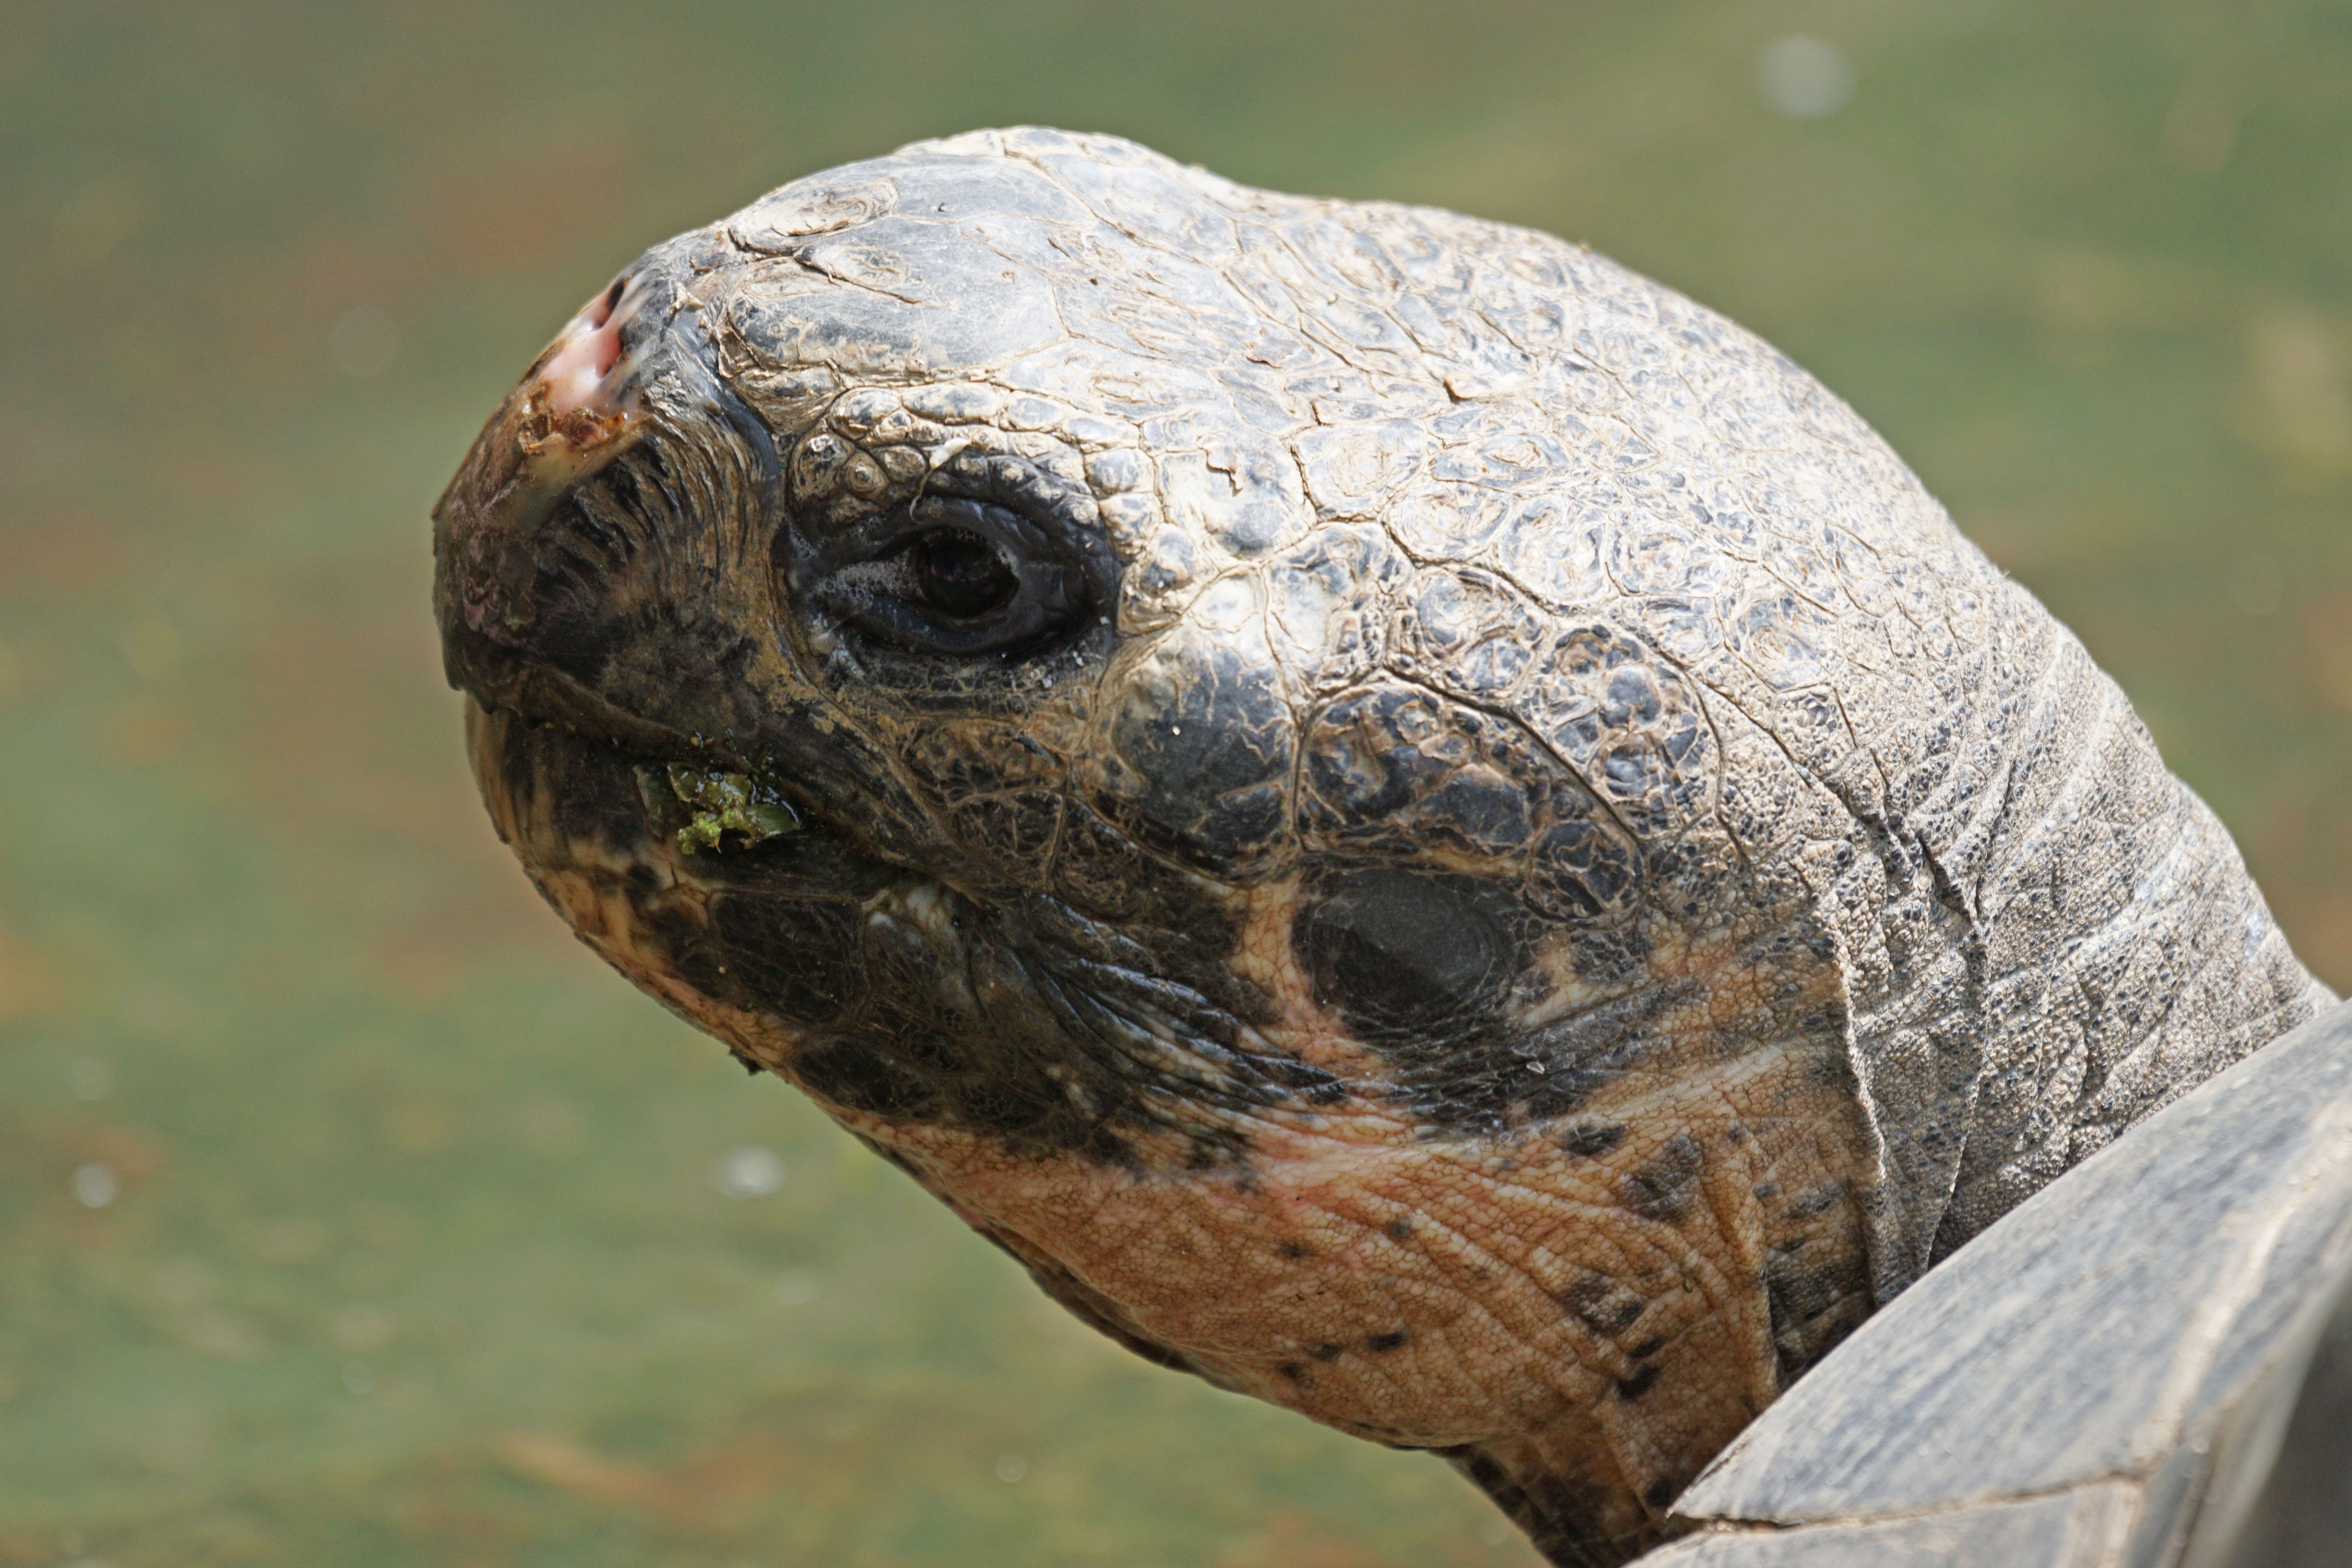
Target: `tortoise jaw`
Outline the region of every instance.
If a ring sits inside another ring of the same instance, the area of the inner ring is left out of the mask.
[[[557,782],[525,777],[502,738],[510,726],[556,727],[610,749],[614,772],[633,778],[640,814],[610,800],[596,813],[598,835],[623,846],[646,838],[666,841],[682,855],[705,857],[753,847],[802,830],[815,815],[804,802],[794,800],[775,771],[733,754],[730,749],[628,714],[555,672],[528,671],[509,690],[522,700],[490,702],[467,690],[466,722],[480,789],[509,843],[522,847],[505,829],[518,789]]]
[[[509,714],[527,723],[554,723],[608,742],[649,762],[684,761],[700,756],[705,747],[699,738],[626,710],[565,673],[530,661],[515,650],[462,626],[449,626],[444,636],[445,668],[450,685],[464,694],[471,710]]]

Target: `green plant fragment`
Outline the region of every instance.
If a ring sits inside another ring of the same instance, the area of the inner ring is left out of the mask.
[[[681,852],[691,854],[703,847],[719,853],[730,848],[747,848],[799,829],[801,823],[796,812],[773,784],[756,775],[671,763],[667,770],[671,791],[695,813],[676,836]]]

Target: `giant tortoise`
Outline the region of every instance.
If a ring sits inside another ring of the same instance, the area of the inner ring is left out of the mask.
[[[1026,129],[967,134],[812,176],[648,251],[576,315],[492,417],[436,511],[436,613],[497,831],[582,940],[754,1070],[780,1074],[1024,1266],[1052,1298],[1138,1353],[1375,1441],[1449,1458],[1560,1563],[1882,1561],[2163,1563],[2242,1537],[2341,1269],[2351,1094],[2343,1021],[2245,1062],[2333,1003],[2291,952],[2227,837],[2076,640],[1969,543],[1885,443],[1801,368],[1731,322],[1576,244],[1444,212],[1255,191],[1115,139]]]

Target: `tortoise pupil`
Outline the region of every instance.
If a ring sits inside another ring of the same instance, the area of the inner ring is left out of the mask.
[[[943,529],[926,533],[915,542],[910,553],[918,588],[928,606],[944,615],[960,618],[971,618],[999,608],[1013,597],[1019,584],[992,545],[977,532],[960,529]]]

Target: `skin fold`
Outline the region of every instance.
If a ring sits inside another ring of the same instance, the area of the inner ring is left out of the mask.
[[[2290,953],[2227,837],[2074,638],[1971,546],[1875,434],[1801,369],[1731,323],[1578,246],[1445,213],[1247,190],[1115,139],[982,132],[815,175],[648,252],[572,321],[492,418],[436,512],[436,609],[478,779],[497,828],[556,910],[618,970],[758,1069],[782,1075],[1027,1267],[1049,1294],[1136,1352],[1381,1443],[1443,1453],[1498,1500],[1555,1563],[1615,1564],[1664,1538],[1675,1496],[1734,1434],[1864,1317],[2034,1189],[2330,999]]]

